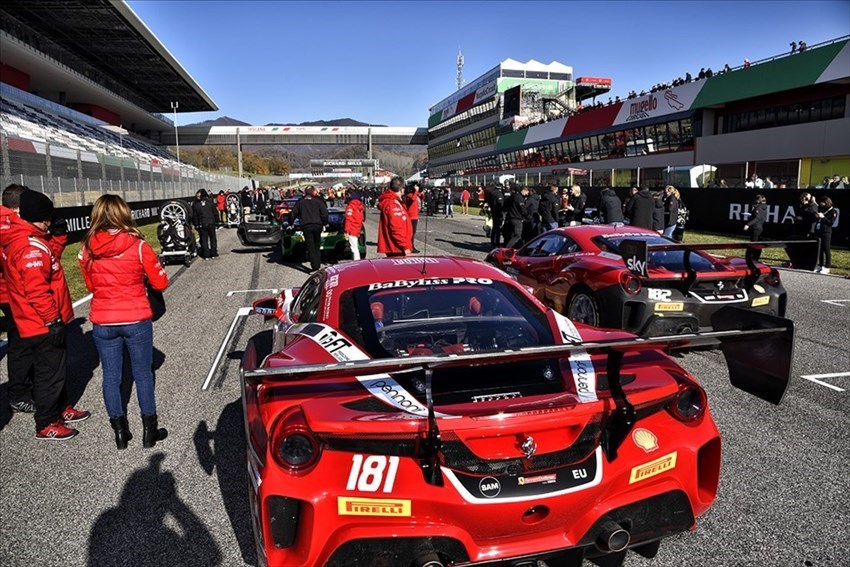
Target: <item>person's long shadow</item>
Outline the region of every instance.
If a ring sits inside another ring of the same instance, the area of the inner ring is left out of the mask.
[[[135,472],[128,478],[117,507],[107,510],[99,516],[90,532],[88,548],[88,567],[100,567],[108,565],[159,566],[163,565],[204,566],[219,564],[222,560],[221,551],[202,521],[178,496],[174,476],[170,472],[161,470],[165,455],[156,452],[151,458],[148,466]]]
[[[201,421],[196,428],[193,438],[199,462],[208,475],[216,474],[221,493],[223,504],[232,526],[244,563],[257,566],[258,561],[252,531],[252,517],[246,492],[249,481],[245,463],[246,447],[241,400],[237,399],[226,406],[219,417],[214,431],[210,431],[206,421]]]

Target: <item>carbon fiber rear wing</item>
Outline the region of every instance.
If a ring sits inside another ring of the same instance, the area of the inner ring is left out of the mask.
[[[635,422],[635,412],[625,395],[620,379],[620,370],[623,357],[628,352],[652,350],[666,351],[706,346],[719,346],[726,360],[731,383],[735,387],[774,404],[781,402],[790,380],[794,343],[794,326],[791,320],[727,305],[712,315],[712,332],[645,338],[634,338],[532,347],[485,353],[447,354],[364,360],[270,368],[240,369],[243,380],[250,382],[283,383],[311,378],[327,378],[359,376],[406,371],[424,371],[428,412],[427,442],[423,445],[422,466],[430,483],[442,484],[436,457],[440,449],[439,432],[435,416],[431,386],[433,371],[448,368],[497,365],[516,362],[569,356],[574,353],[606,354],[609,387],[616,409],[606,418],[602,439],[603,448],[609,460],[616,458],[617,449],[627,436]]]
[[[628,269],[635,275],[644,278],[648,277],[650,252],[673,251],[684,251],[684,265],[686,272],[686,287],[690,289],[697,277],[697,272],[692,268],[690,260],[692,253],[700,251],[746,249],[745,258],[749,272],[745,284],[749,289],[758,279],[761,273],[755,263],[753,252],[768,248],[784,248],[792,264],[796,267],[811,270],[815,268],[819,253],[819,240],[773,241],[694,244],[677,243],[661,244],[648,244],[645,240],[633,239],[623,239],[619,245],[620,253]]]

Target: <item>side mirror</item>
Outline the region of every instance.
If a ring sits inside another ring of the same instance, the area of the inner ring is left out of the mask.
[[[273,318],[278,314],[277,301],[275,298],[266,298],[255,301],[252,305],[253,312],[264,317],[264,320],[268,320]]]

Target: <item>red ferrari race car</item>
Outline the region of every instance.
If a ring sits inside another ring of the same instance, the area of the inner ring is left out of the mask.
[[[777,270],[752,260],[752,252],[745,258],[713,256],[706,251],[753,247],[794,246],[802,243],[774,242],[714,244],[687,244],[677,243],[653,231],[627,226],[594,225],[559,228],[542,234],[518,250],[503,248],[493,250],[485,259],[532,289],[535,297],[572,320],[599,327],[622,329],[644,336],[657,336],[711,330],[711,315],[722,307],[732,305],[782,317],[785,313],[787,297]]]
[[[253,526],[260,564],[279,566],[372,566],[433,567],[453,565],[578,566],[585,557],[604,565],[620,565],[629,550],[653,558],[663,538],[692,529],[716,499],[722,445],[699,382],[664,353],[665,349],[721,342],[733,385],[771,402],[779,404],[789,381],[793,336],[791,321],[729,307],[714,314],[716,332],[655,340],[578,325],[540,303],[525,288],[493,266],[476,260],[452,258],[397,258],[355,262],[325,268],[311,275],[302,287],[254,303],[254,311],[274,321],[274,327],[250,339],[240,369],[243,397]]]

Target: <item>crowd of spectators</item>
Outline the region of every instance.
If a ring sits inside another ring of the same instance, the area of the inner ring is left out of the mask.
[[[702,67],[695,77],[689,72],[667,82],[661,82],[654,85],[648,90],[631,90],[626,97],[626,101],[661,91],[710,78],[716,75],[722,75],[736,69],[725,63],[723,68],[716,72],[710,67]],[[519,130],[545,123],[558,119],[583,113],[595,109],[622,103],[620,96],[611,97],[605,102],[595,100],[585,104],[578,103],[574,109],[567,110],[557,115],[544,117],[527,123],[517,128]],[[807,43],[802,40],[798,42],[792,41],[790,45],[790,54],[801,53],[807,50]],[[752,64],[746,57],[740,67],[742,69],[750,68]]]

